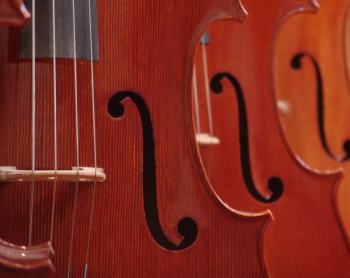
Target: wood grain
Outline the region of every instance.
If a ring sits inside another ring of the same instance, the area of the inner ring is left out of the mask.
[[[97,165],[105,169],[106,182],[97,185],[95,211],[88,267],[88,277],[258,277],[268,276],[262,255],[264,232],[272,216],[268,213],[257,214],[239,213],[228,207],[217,197],[207,180],[201,167],[195,144],[192,124],[190,83],[192,71],[194,46],[207,25],[214,20],[233,18],[240,21],[245,17],[239,1],[230,0],[196,0],[144,1],[128,0],[114,1],[100,0],[98,4],[98,12],[100,43],[100,61],[94,64],[95,75],[97,140]],[[0,165],[14,165],[21,169],[31,169],[30,147],[31,143],[31,63],[16,60],[16,35],[3,29],[3,38],[9,45],[1,45],[2,64],[0,68],[0,118],[2,147],[0,151]],[[144,171],[142,122],[137,108],[131,100],[124,100],[125,115],[118,119],[113,119],[107,109],[110,98],[119,92],[125,90],[136,92],[147,105],[153,128],[155,145],[157,189],[157,202],[160,222],[165,234],[176,245],[182,240],[177,230],[178,221],[184,217],[194,218],[199,232],[193,245],[181,251],[170,251],[159,246],[151,235],[146,222],[143,201],[143,175]],[[73,63],[68,60],[60,60],[57,66],[58,88],[58,169],[69,169],[76,164],[75,153],[74,94]],[[36,160],[38,169],[53,169],[53,127],[52,64],[48,61],[37,61],[37,123]],[[0,237],[24,245],[28,239],[28,219],[29,183],[0,184],[0,220],[7,225],[0,225]],[[53,244],[56,254],[54,261],[59,277],[64,276],[67,271],[74,201],[74,184],[58,182],[57,189]],[[93,166],[92,118],[90,88],[91,73],[88,62],[78,61],[80,166]],[[71,277],[79,277],[83,275],[87,245],[89,217],[93,194],[93,184],[79,185],[76,212]],[[40,243],[49,239],[53,182],[36,183],[34,218],[34,243]]]
[[[349,242],[350,236],[350,208],[349,204],[350,190],[350,167],[348,154],[344,148],[350,138],[349,121],[350,101],[347,56],[349,54],[346,41],[349,33],[349,21],[350,1],[341,0],[330,3],[326,1],[320,1],[320,8],[317,13],[303,16],[296,16],[286,23],[277,41],[276,56],[274,71],[277,100],[284,100],[290,103],[291,110],[288,115],[280,116],[280,120],[289,143],[296,155],[309,167],[322,173],[328,173],[337,171],[342,168],[344,173],[344,177],[339,186],[339,190],[335,193],[335,208],[340,217],[340,221],[346,233]],[[306,54],[300,60],[300,67],[296,69],[291,66],[292,59],[299,54]],[[324,142],[322,140],[320,129],[320,124],[323,128]],[[320,73],[320,82],[317,81],[317,67]],[[323,115],[323,120],[318,116],[321,111]],[[320,105],[320,92],[322,97],[322,105]],[[301,27],[305,32],[299,32]]]
[[[227,78],[222,80],[223,90],[221,94],[211,94],[214,125],[214,135],[220,139],[220,145],[201,147],[200,151],[204,168],[213,187],[222,199],[230,205],[240,210],[257,212],[270,209],[275,219],[267,231],[264,249],[265,258],[271,277],[348,277],[350,262],[346,239],[340,224],[336,203],[339,186],[342,175],[338,172],[327,174],[318,174],[307,169],[293,153],[287,144],[279,122],[274,95],[272,67],[280,56],[276,52],[290,50],[289,45],[293,45],[291,33],[284,34],[286,25],[294,26],[296,34],[303,34],[303,39],[309,39],[315,49],[321,45],[311,41],[315,33],[300,31],[307,27],[302,24],[295,27],[294,18],[313,17],[317,7],[313,1],[265,1],[263,5],[256,5],[256,1],[245,0],[244,3],[249,14],[243,25],[232,22],[218,22],[209,27],[211,42],[207,47],[209,73],[210,79],[222,71],[235,77],[241,88],[246,108],[248,137],[245,147],[249,147],[249,154],[251,174],[256,191],[264,201],[258,201],[246,188],[247,179],[243,173],[247,167],[242,161],[242,130],[239,125],[239,119],[242,119],[242,111],[238,108],[237,92]],[[270,202],[271,191],[268,186],[268,181],[271,177],[278,178],[283,182],[283,193],[279,199]],[[275,41],[284,35],[286,43],[282,46]],[[286,73],[278,72],[280,80],[286,79]],[[309,135],[307,128],[301,128],[299,132]],[[284,87],[283,93],[288,93],[292,85]],[[297,91],[294,96],[298,95],[303,102],[302,91]],[[207,130],[207,122],[203,118],[203,129]]]

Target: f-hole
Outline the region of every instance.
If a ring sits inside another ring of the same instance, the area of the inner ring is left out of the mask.
[[[153,130],[151,118],[147,106],[142,98],[137,93],[130,91],[120,91],[111,97],[108,104],[108,110],[110,115],[115,118],[121,118],[124,114],[124,106],[123,101],[129,99],[134,103],[138,110],[142,124],[143,144],[143,203],[145,216],[148,228],[154,240],[162,247],[171,251],[178,251],[190,247],[196,240],[198,233],[197,225],[195,221],[188,217],[184,217],[178,222],[177,231],[183,238],[179,245],[177,245],[170,241],[164,233],[160,223],[157,204],[157,194],[156,169],[155,148]]]
[[[271,203],[277,201],[282,195],[284,189],[284,185],[282,181],[279,177],[270,177],[268,180],[268,187],[271,193],[269,198],[267,198],[261,195],[256,188],[252,175],[251,169],[250,154],[248,138],[248,126],[247,115],[244,97],[243,92],[239,83],[235,77],[229,73],[225,72],[216,74],[211,80],[210,85],[212,93],[216,94],[220,94],[223,92],[223,88],[222,83],[223,79],[227,79],[231,84],[235,90],[237,99],[238,107],[239,140],[240,150],[240,158],[243,177],[246,185],[247,189],[254,198],[259,201],[263,203]]]
[[[339,162],[343,162],[350,159],[350,140],[346,140],[343,144],[343,148],[345,155],[340,158],[333,154],[328,144],[325,130],[324,119],[325,118],[324,111],[324,100],[323,83],[321,71],[316,59],[309,54],[305,53],[299,53],[293,57],[291,63],[291,67],[295,70],[301,70],[302,66],[301,59],[309,59],[312,63],[315,72],[317,85],[317,114],[318,126],[319,134],[322,146],[329,157],[330,157],[334,160]]]

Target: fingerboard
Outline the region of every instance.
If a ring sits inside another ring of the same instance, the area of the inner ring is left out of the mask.
[[[55,0],[55,19],[56,41],[56,57],[61,58],[74,59],[74,54],[73,13],[72,0]],[[36,58],[51,58],[53,55],[53,0],[47,0],[43,1],[36,1],[35,17],[36,47]],[[75,16],[76,50],[77,59],[85,59],[89,60],[91,56],[90,43],[89,0],[75,0]],[[99,54],[98,31],[96,4],[96,0],[90,0],[91,6],[91,30],[92,38],[93,60],[99,60]],[[32,22],[27,28],[21,32],[20,39],[20,58],[25,59],[32,58]],[[32,0],[27,0],[25,3],[29,10],[32,11]]]

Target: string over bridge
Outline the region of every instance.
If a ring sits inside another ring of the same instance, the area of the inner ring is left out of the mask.
[[[14,166],[0,166],[0,182],[24,182],[37,181],[48,181],[53,180],[69,182],[103,182],[106,178],[103,168],[85,167],[74,167],[70,170],[37,170],[33,172],[30,170],[22,170],[18,169]]]

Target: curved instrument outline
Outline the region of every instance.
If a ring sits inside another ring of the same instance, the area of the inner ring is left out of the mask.
[[[317,87],[317,115],[318,129],[321,142],[322,146],[329,157],[338,162],[344,162],[350,159],[350,139],[344,141],[343,145],[343,149],[346,154],[343,157],[339,158],[335,155],[332,152],[327,141],[327,138],[325,129],[324,118],[325,118],[324,111],[324,99],[323,80],[320,67],[319,67],[318,63],[314,57],[310,54],[306,53],[298,53],[292,58],[291,63],[291,67],[295,70],[302,70],[302,65],[301,60],[304,58],[308,58],[311,62],[313,66],[314,71],[315,71]]]
[[[181,251],[191,246],[196,241],[198,233],[197,223],[189,217],[184,217],[178,222],[177,229],[178,233],[183,237],[182,241],[177,245],[170,241],[165,234],[162,228],[159,217],[157,203],[157,193],[156,168],[155,147],[152,122],[146,103],[137,93],[130,91],[119,91],[110,98],[108,105],[108,110],[113,118],[121,118],[124,114],[124,108],[123,101],[129,99],[134,103],[138,110],[142,124],[143,150],[143,203],[145,216],[148,228],[154,240],[162,247],[170,251]]]
[[[267,198],[261,195],[256,188],[252,174],[251,169],[250,156],[248,134],[248,128],[247,113],[242,89],[238,81],[234,76],[227,72],[222,72],[214,75],[215,76],[211,79],[210,86],[212,93],[217,94],[221,94],[223,91],[223,87],[221,83],[222,79],[228,79],[233,87],[235,89],[238,107],[239,137],[240,153],[240,157],[242,173],[246,186],[250,194],[258,201],[265,203],[272,203],[278,200],[282,196],[284,189],[284,185],[282,180],[278,177],[273,176],[269,178],[268,183],[268,187],[271,192],[271,196]]]

